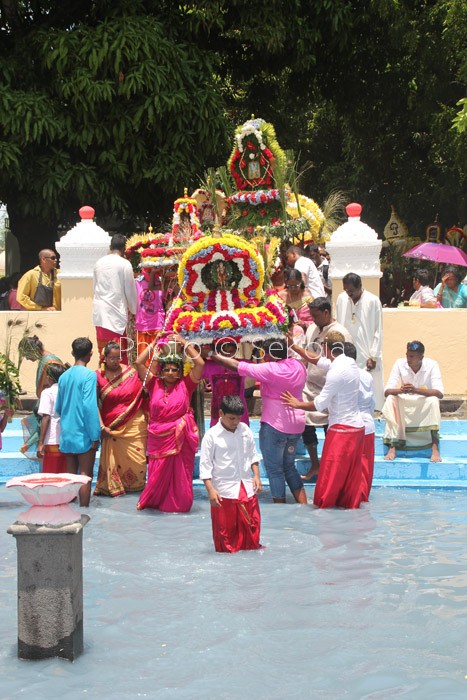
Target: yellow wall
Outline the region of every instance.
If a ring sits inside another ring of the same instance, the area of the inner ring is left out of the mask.
[[[6,344],[11,337],[11,357],[16,360],[16,350],[18,343],[26,328],[30,329],[28,335],[37,335],[44,344],[45,348],[65,361],[73,363],[73,359],[71,355],[71,342],[77,337],[82,336],[89,337],[94,345],[94,354],[89,367],[95,370],[98,366],[97,349],[95,338],[95,331],[92,321],[92,279],[62,279],[62,311],[45,312],[5,311],[0,311],[0,352],[3,352]],[[22,388],[29,393],[35,393],[35,375],[38,364],[25,360],[21,367],[21,380]],[[7,322],[20,323],[9,327]]]
[[[467,309],[413,309],[409,308],[397,309],[383,308],[383,362],[385,379],[387,379],[394,362],[399,357],[404,356],[407,342],[411,340],[420,340],[425,346],[425,354],[439,363],[441,371],[446,395],[467,395]]]
[[[410,340],[419,340],[425,344],[427,355],[440,363],[446,395],[467,395],[467,310],[433,309],[385,309],[383,311],[383,354],[384,374],[386,380],[395,360],[405,354],[406,343]],[[94,344],[95,352],[89,367],[96,369],[98,362],[94,328],[92,324],[92,279],[62,279],[62,312],[0,312],[0,352],[2,352],[7,338],[7,321],[20,319],[25,322],[12,330],[12,347],[16,346],[23,333],[26,323],[31,329],[31,334],[36,333],[43,342],[46,349],[56,354],[64,361],[72,362],[71,343],[74,338],[80,336],[89,336]],[[24,390],[34,393],[36,364],[24,360],[21,370],[21,379]],[[364,287],[376,294],[370,279],[365,278]],[[335,280],[334,299],[340,292],[340,281]],[[42,328],[33,328],[36,322],[42,324]]]

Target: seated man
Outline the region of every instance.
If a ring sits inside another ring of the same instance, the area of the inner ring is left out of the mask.
[[[408,304],[411,306],[419,306],[422,308],[437,308],[437,300],[432,288],[429,286],[430,276],[428,271],[424,269],[417,269],[413,275],[413,287],[415,291],[410,298]]]
[[[395,362],[385,389],[386,398],[382,412],[386,422],[384,443],[390,447],[384,459],[395,460],[397,446],[408,449],[423,449],[431,446],[431,462],[441,462],[439,448],[440,407],[439,400],[443,398],[444,390],[438,363],[424,356],[425,346],[417,340],[407,343],[406,359],[400,358]],[[426,435],[430,432],[431,436]]]
[[[61,310],[61,283],[57,276],[57,255],[53,250],[43,249],[38,253],[39,261],[39,265],[28,271],[19,279],[17,287],[16,300],[20,306],[28,311],[48,311]]]

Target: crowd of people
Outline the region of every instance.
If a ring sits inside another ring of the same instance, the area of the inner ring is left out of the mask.
[[[255,354],[243,354],[231,339],[198,348],[179,336],[168,336],[162,331],[165,311],[160,280],[153,270],[144,270],[136,282],[129,262],[124,257],[124,236],[112,236],[110,254],[99,260],[95,267],[93,316],[101,365],[97,373],[87,368],[94,348],[89,338],[76,338],[72,344],[73,367],[46,349],[37,335],[21,339],[21,356],[37,363],[36,390],[38,401],[31,415],[23,420],[25,455],[41,458],[43,471],[79,473],[92,477],[98,446],[101,452],[94,495],[113,497],[138,492],[137,509],[151,508],[166,512],[189,512],[193,502],[193,474],[196,451],[200,448],[200,471],[211,505],[213,536],[217,552],[259,548],[260,516],[257,493],[263,489],[258,466],[262,456],[273,503],[286,503],[286,486],[297,504],[307,504],[304,482],[316,480],[313,501],[318,508],[357,508],[370,497],[374,462],[374,411],[381,411],[386,421],[387,460],[394,460],[398,447],[431,447],[431,461],[440,461],[439,442],[440,409],[443,388],[438,363],[424,357],[424,343],[409,341],[405,357],[397,361],[384,388],[382,370],[382,309],[380,299],[363,288],[361,277],[353,272],[345,275],[333,318],[326,258],[315,245],[307,253],[294,245],[288,249],[272,283],[289,309],[292,323],[288,335],[257,345]],[[18,287],[18,299],[45,309],[59,309],[59,282],[55,279],[56,257],[52,251],[40,251],[40,264]],[[463,294],[449,270],[431,296],[423,270],[414,275],[414,287],[421,305],[437,304],[444,295]],[[258,455],[249,425],[245,384],[259,388],[262,400]],[[122,343],[132,314],[136,320],[140,351],[133,368]],[[203,384],[211,393],[211,426],[204,435],[204,411],[195,400]],[[296,450],[301,437],[308,451],[311,466],[302,476],[296,468]],[[90,505],[91,484],[80,488],[80,505]],[[318,457],[317,427],[325,429],[323,453]],[[49,288],[47,299],[36,294],[42,285]]]

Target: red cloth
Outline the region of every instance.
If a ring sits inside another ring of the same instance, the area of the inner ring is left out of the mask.
[[[371,490],[373,477],[374,467],[375,445],[375,433],[365,435],[362,457],[362,486],[363,496],[362,500],[366,502],[369,500],[369,495]]]
[[[359,507],[362,500],[362,456],[364,440],[364,428],[357,428],[340,424],[334,424],[327,430],[314,496],[314,504],[321,508],[342,507],[350,509]]]
[[[42,465],[42,473],[62,473],[67,471],[66,464],[66,459],[64,454],[60,452],[58,445],[44,445],[44,455]]]
[[[118,343],[121,349],[121,362],[128,365],[128,360],[127,349],[129,340],[125,334],[121,335],[114,331],[98,326],[96,326],[96,333],[97,345],[100,359],[103,360],[103,351],[107,343],[111,341]]]
[[[216,552],[225,552],[232,553],[241,550],[250,550],[260,548],[260,529],[261,519],[257,495],[248,498],[245,488],[242,482],[238,499],[230,499],[222,497],[222,506],[211,506],[212,532]]]
[[[244,394],[245,388],[245,377],[240,377],[237,372],[221,366],[214,360],[207,359],[203,371],[203,379],[205,379],[210,383],[212,392],[211,405],[211,413],[210,428],[218,422],[220,416],[219,412],[221,403],[224,396],[238,395],[242,400],[244,407],[244,411],[241,417],[241,421],[249,426],[249,420],[248,411]]]

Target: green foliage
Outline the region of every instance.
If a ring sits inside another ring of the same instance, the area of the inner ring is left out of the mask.
[[[171,0],[47,0],[41,3],[0,0],[0,200],[8,204],[12,230],[29,237],[24,247],[32,249],[41,222],[54,240],[53,226],[75,222],[79,205],[93,203],[99,217],[112,214],[127,218],[133,231],[136,214],[158,224],[184,186],[195,188],[206,169],[215,166],[225,188],[232,187],[225,169],[232,132],[253,113],[274,125],[281,147],[297,152],[306,164],[298,184],[283,176],[293,188],[322,202],[331,190],[341,190],[364,204],[363,219],[381,231],[392,204],[417,234],[437,215],[446,226],[467,221],[467,109],[465,100],[467,79],[467,3],[463,0],[431,0],[417,4],[408,0],[275,0],[207,0],[178,3]]]
[[[194,182],[198,169],[224,145],[225,133],[221,98],[212,81],[213,67],[210,57],[192,42],[176,35],[153,16],[109,17],[97,23],[72,23],[66,28],[43,25],[31,32],[11,34],[15,39],[11,51],[0,56],[0,122],[3,139],[0,143],[0,156],[5,167],[0,171],[0,199],[16,198],[25,215],[61,217],[68,206],[75,208],[89,200],[108,213],[131,211],[134,204],[150,207],[150,194],[158,186],[170,196],[190,181]]]
[[[411,233],[420,235],[437,214],[445,228],[467,220],[467,203],[464,195],[467,184],[467,138],[450,128],[456,113],[456,104],[466,92],[458,78],[465,58],[465,30],[462,37],[448,30],[449,13],[455,4],[459,10],[466,3],[440,0],[427,3],[387,2],[382,17],[375,18],[380,5],[365,0],[357,17],[348,56],[325,52],[315,72],[323,98],[309,120],[307,131],[307,145],[302,146],[302,154],[316,165],[306,182],[316,200],[322,201],[330,189],[347,190],[350,198],[363,202],[363,219],[381,232],[389,216],[391,203],[409,225]]]

